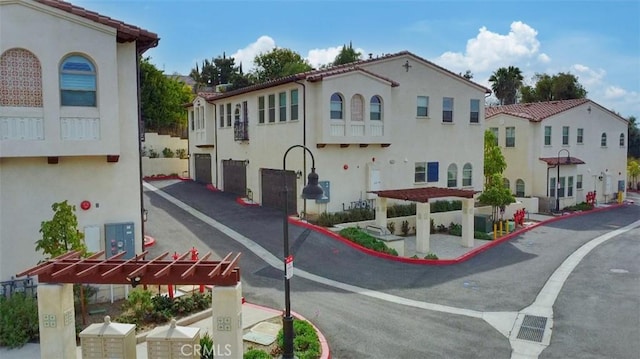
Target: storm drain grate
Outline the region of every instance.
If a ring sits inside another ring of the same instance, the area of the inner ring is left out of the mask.
[[[529,315],[525,315],[522,324],[518,333],[517,338],[520,339],[538,342],[542,342],[544,332],[547,320],[547,317],[542,317]]]

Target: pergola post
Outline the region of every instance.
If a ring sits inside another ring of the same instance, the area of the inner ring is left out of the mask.
[[[462,198],[462,215],[461,222],[462,230],[461,245],[468,248],[474,246],[474,198]]]
[[[418,202],[416,205],[416,252],[425,254],[429,252],[430,248],[430,204],[427,200],[427,202]]]
[[[381,197],[376,198],[375,213],[375,224],[383,228],[387,228],[387,198]]]
[[[41,359],[62,358],[73,358],[77,357],[76,348],[75,315],[74,307],[73,288],[73,284],[37,284],[40,347]]]
[[[213,331],[212,335],[217,352],[224,353],[230,357],[235,358],[241,358],[244,352],[243,345],[242,306],[242,291],[241,282],[233,286],[214,286],[212,290],[212,311]]]

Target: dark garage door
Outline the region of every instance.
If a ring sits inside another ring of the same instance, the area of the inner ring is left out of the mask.
[[[277,208],[283,210],[284,208],[283,195],[284,188],[283,179],[283,170],[267,169],[261,169],[261,180],[262,206]],[[286,178],[288,190],[288,204],[289,214],[297,214],[297,199],[296,176],[294,171],[286,171]]]
[[[242,196],[246,196],[246,162],[237,160],[223,160],[223,187],[225,192],[237,194]]]
[[[212,184],[211,158],[211,154],[195,154],[195,181],[206,184]]]

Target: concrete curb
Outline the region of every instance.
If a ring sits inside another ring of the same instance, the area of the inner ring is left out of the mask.
[[[463,262],[487,250],[541,225],[554,222],[559,220],[607,210],[621,207],[627,205],[627,203],[610,205],[605,207],[598,207],[588,211],[575,212],[548,219],[523,228],[518,229],[510,233],[495,240],[490,241],[486,244],[472,250],[459,257],[452,259],[437,260],[431,259],[419,259],[395,256],[371,250],[349,240],[331,231],[324,227],[318,226],[293,217],[289,217],[289,222],[296,225],[314,230],[344,243],[366,254],[385,259],[400,262],[412,264],[433,265],[451,265]]]

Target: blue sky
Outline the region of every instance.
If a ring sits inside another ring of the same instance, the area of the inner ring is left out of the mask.
[[[161,39],[158,47],[145,53],[157,67],[168,73],[188,74],[195,64],[219,56],[224,52],[243,64],[245,71],[250,70],[254,56],[276,47],[293,49],[315,66],[332,61],[342,45],[351,42],[363,55],[391,53],[407,50],[457,73],[471,70],[477,83],[490,87],[487,78],[499,67],[512,65],[521,68],[528,84],[535,73],[569,72],[577,76],[588,92],[589,98],[627,118],[632,115],[640,119],[640,0],[580,1],[559,0],[551,1],[425,1],[278,1],[152,0],[140,1],[118,0],[68,0],[77,5],[157,33]]]

